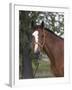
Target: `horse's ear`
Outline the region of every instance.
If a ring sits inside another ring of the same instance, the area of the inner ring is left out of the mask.
[[[44,21],[42,21],[41,26],[43,29],[44,27]]]
[[[34,26],[34,21],[32,19],[31,24],[31,28],[35,27]]]

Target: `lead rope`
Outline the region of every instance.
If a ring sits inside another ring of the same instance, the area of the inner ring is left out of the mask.
[[[39,62],[38,61],[37,66],[36,68],[33,76],[35,77],[37,71],[39,66]]]
[[[35,42],[35,45],[37,43],[41,48],[42,50],[45,43],[45,33],[43,29],[44,37],[44,41],[42,46],[40,43]],[[38,61],[37,63],[37,67],[36,68],[33,76],[35,77],[37,71],[40,63]]]

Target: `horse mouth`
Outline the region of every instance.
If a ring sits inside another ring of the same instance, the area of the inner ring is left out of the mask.
[[[38,60],[40,56],[40,51],[36,51],[38,52],[34,52],[35,59]]]

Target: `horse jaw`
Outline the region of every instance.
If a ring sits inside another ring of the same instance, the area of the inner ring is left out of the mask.
[[[35,42],[34,53],[36,53],[38,48],[38,43],[37,45],[38,41],[38,36],[39,32],[38,31],[34,31],[32,35],[34,36],[35,40],[36,44]]]

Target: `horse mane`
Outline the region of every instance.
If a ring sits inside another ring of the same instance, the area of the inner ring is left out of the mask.
[[[45,29],[48,33],[49,32],[55,36],[63,40],[65,40],[63,38],[57,35],[52,31],[48,28],[44,28],[44,31]]]

